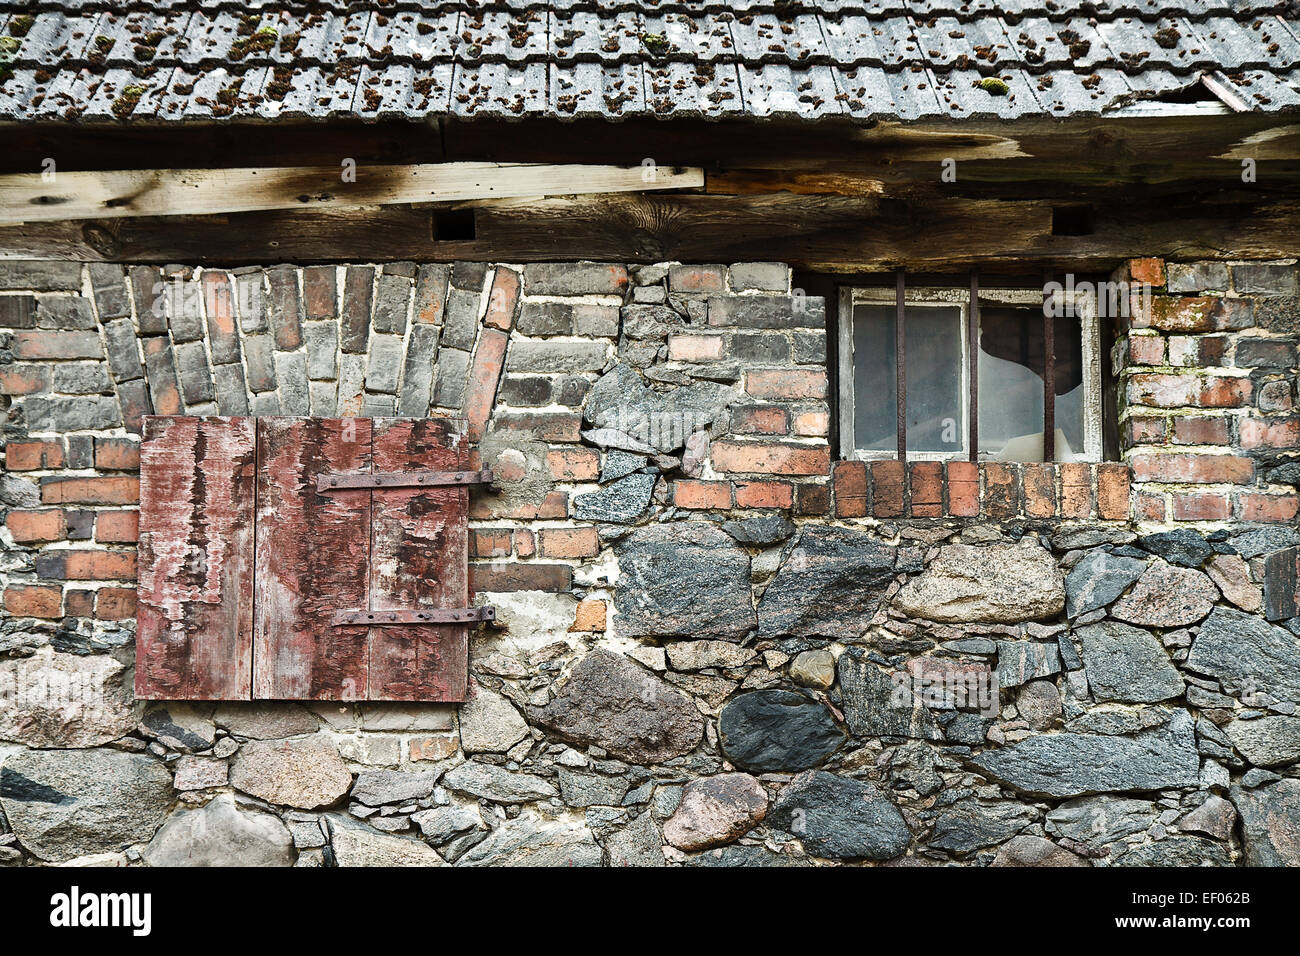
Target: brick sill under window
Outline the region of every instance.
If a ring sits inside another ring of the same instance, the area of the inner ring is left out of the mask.
[[[1128,521],[1130,514],[1130,467],[1123,463],[1021,463],[950,461],[875,461],[837,461],[833,471],[834,511],[836,517],[917,518],[962,517],[1008,520],[1017,518]]]

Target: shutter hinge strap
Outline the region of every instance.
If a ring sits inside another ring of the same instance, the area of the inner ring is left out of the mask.
[[[493,473],[489,468],[477,471],[419,471],[340,475],[319,475],[316,484],[318,492],[355,489],[436,486],[454,486],[485,483],[493,481]]]
[[[492,621],[496,619],[495,607],[490,605],[468,608],[410,610],[347,610],[335,612],[331,623],[335,626],[356,625],[385,626],[389,625],[452,624],[476,621]]]

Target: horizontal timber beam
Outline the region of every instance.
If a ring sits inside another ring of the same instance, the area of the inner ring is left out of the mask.
[[[1300,256],[1300,196],[1285,191],[1255,192],[1244,189],[1197,192],[1182,199],[1116,192],[1108,203],[1097,203],[1095,232],[1082,236],[1053,235],[1051,210],[1062,201],[1048,197],[1016,200],[927,196],[914,199],[839,195],[655,193],[503,200],[471,204],[474,238],[436,240],[431,206],[403,205],[354,210],[316,208],[223,215],[87,220],[0,227],[0,259],[53,258],[148,263],[186,262],[230,266],[271,262],[440,261],[466,260],[522,262],[591,259],[632,262],[683,261],[708,262],[780,260],[810,271],[863,271],[901,267],[934,272],[996,267],[1108,268],[1120,259],[1135,256],[1182,258],[1284,258]]]
[[[57,171],[49,182],[41,172],[0,175],[0,222],[25,223],[134,217],[195,216],[310,208],[353,208],[401,204],[583,194],[603,194],[703,187],[705,178],[700,168],[655,166],[649,172],[642,166],[515,164],[487,162],[457,162],[400,166],[274,167],[89,171]]]

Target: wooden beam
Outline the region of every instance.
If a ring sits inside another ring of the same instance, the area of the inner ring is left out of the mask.
[[[59,171],[50,183],[39,173],[0,175],[0,222],[43,222],[149,216],[218,215],[241,212],[311,208],[344,208],[401,204],[693,188],[705,185],[701,168],[622,166],[522,164],[459,162],[400,166],[353,166],[354,181],[348,181],[346,167],[294,167],[168,170]]]
[[[270,262],[444,261],[557,261],[591,259],[645,263],[664,261],[785,261],[800,269],[831,272],[887,271],[902,266],[913,272],[953,274],[977,266],[987,275],[1048,267],[1058,270],[1110,269],[1122,258],[1157,255],[1179,260],[1300,257],[1300,196],[1291,193],[1243,188],[1173,197],[1117,191],[1097,209],[1093,236],[1052,235],[1052,208],[1071,197],[1018,200],[831,196],[656,193],[493,201],[472,206],[474,238],[435,240],[430,206],[398,205],[355,210],[317,208],[242,213],[225,216],[183,216],[85,220],[0,227],[0,259],[48,258],[149,263],[180,262],[232,266]]]

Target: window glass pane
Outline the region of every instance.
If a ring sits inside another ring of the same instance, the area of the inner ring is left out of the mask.
[[[906,311],[907,441],[909,451],[961,454],[963,447],[964,396],[963,391],[961,309],[955,306],[908,306]],[[857,305],[854,310],[854,377],[855,443],[858,450],[895,451],[897,443],[897,416],[895,358],[895,307],[890,305]]]
[[[1012,308],[981,303],[979,369],[979,457],[1010,461],[1041,461],[1043,448],[1043,386],[1044,361],[1043,314],[1040,306]],[[1083,368],[1081,324],[1073,315],[1054,319],[1056,461],[1072,461],[1083,456]]]

